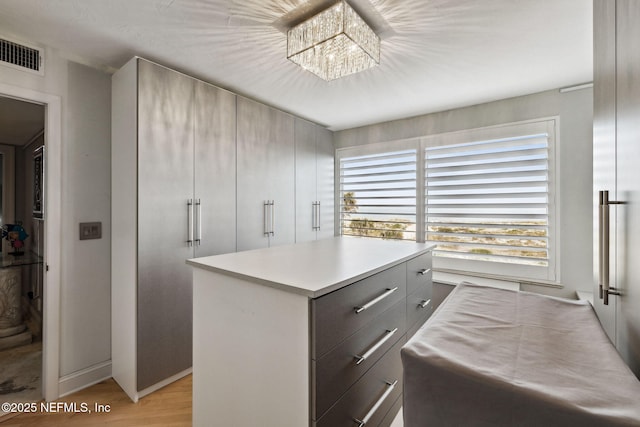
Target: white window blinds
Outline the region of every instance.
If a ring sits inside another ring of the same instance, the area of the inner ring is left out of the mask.
[[[437,255],[444,257],[545,267],[549,265],[549,133],[534,133],[503,138],[425,147],[425,152],[426,239],[437,243]]]
[[[416,202],[417,148],[408,150],[392,151],[373,154],[341,157],[339,167],[340,199],[340,225],[342,234],[392,239],[416,240]]]

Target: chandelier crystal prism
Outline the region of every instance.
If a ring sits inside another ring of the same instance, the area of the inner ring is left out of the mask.
[[[328,81],[366,70],[379,64],[380,58],[380,39],[358,14],[343,0],[342,0],[332,6],[289,30],[287,37],[287,58],[303,68]]]

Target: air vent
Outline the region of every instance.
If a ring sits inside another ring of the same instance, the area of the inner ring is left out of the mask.
[[[0,39],[0,64],[23,70],[27,70],[41,75],[44,74],[43,65],[43,57],[41,49],[27,46],[20,44],[1,38]]]

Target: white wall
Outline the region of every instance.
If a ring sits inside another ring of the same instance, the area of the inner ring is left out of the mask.
[[[572,296],[575,290],[590,291],[592,270],[592,206],[592,146],[593,92],[591,88],[562,93],[555,90],[453,110],[336,132],[333,137],[336,148],[340,148],[468,129],[554,116],[560,116],[560,131],[557,137],[557,167],[559,183],[559,193],[556,200],[558,208],[560,282],[565,286],[561,289],[526,285],[521,289],[568,297]]]
[[[78,370],[111,359],[110,322],[111,316],[110,293],[110,231],[110,190],[111,164],[110,160],[111,76],[87,67],[69,62],[67,70],[69,83],[67,93],[63,98],[63,154],[62,177],[63,255],[61,294],[61,376],[67,375]],[[79,222],[102,222],[102,239],[79,241]]]
[[[110,142],[110,109],[111,83],[109,74],[67,60],[56,50],[47,47],[45,59],[45,77],[0,66],[0,83],[16,86],[61,97],[62,113],[62,194],[57,196],[62,197],[61,264],[60,377],[64,377],[110,361]],[[98,240],[79,241],[78,222],[101,221],[103,238]],[[83,384],[81,380],[74,387]]]

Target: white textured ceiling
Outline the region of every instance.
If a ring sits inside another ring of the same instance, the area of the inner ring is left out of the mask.
[[[134,55],[142,56],[337,130],[469,105],[592,81],[592,2],[588,0],[349,0],[381,34],[381,64],[373,69],[327,83],[286,60],[286,35],[282,31],[283,23],[305,7],[329,0],[0,0],[0,34],[9,34],[56,48],[86,62],[117,69]]]

